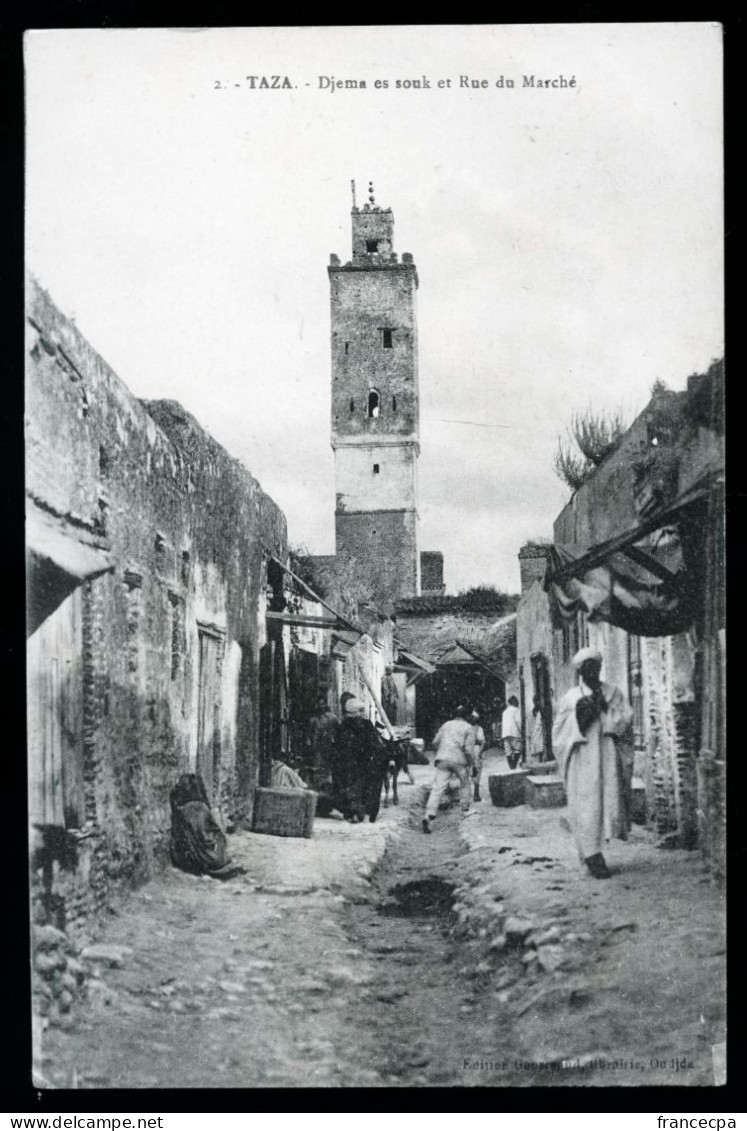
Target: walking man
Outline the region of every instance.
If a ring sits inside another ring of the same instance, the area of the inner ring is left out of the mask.
[[[470,721],[473,727],[474,739],[474,767],[472,773],[474,785],[474,802],[481,802],[480,787],[480,783],[483,766],[483,756],[486,745],[486,737],[483,729],[480,723],[480,714],[474,709],[470,715]]]
[[[561,699],[553,732],[553,744],[565,782],[570,826],[581,858],[594,878],[605,879],[611,875],[601,850],[603,842],[613,838],[626,839],[629,831],[629,799],[632,774],[633,750],[630,733],[633,713],[623,694],[617,687],[601,681],[602,655],[594,649],[584,647],[572,658],[578,681]]]
[[[517,698],[513,695],[509,697],[508,704],[502,715],[502,736],[504,748],[510,769],[515,769],[522,754],[522,721]]]
[[[451,782],[458,782],[462,812],[469,812],[471,795],[471,774],[474,764],[474,728],[466,718],[466,709],[462,706],[457,706],[454,718],[444,723],[435,736],[432,744],[436,753],[434,778],[430,790],[422,823],[423,832],[430,834],[433,822],[438,812],[440,803],[447,788]]]

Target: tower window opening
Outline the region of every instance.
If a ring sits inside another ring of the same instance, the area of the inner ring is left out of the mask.
[[[368,418],[378,418],[380,414],[380,394],[378,390],[372,388],[369,392],[368,399]]]
[[[154,545],[155,553],[155,563],[157,571],[162,573],[165,571],[167,563],[167,549],[165,537],[159,533],[156,536]]]
[[[389,349],[393,348],[393,330],[389,328],[383,328],[382,332],[383,338],[383,348]]]
[[[392,408],[393,412],[397,412],[397,401],[396,396],[392,396]]]
[[[351,397],[349,408],[350,413],[353,413],[355,408],[354,403],[354,401]]]
[[[377,253],[379,249],[379,240],[366,240],[366,253]]]
[[[376,462],[373,466],[373,474],[379,474],[380,472],[380,465]]]
[[[347,355],[349,352],[349,345],[350,343],[346,341],[344,344],[344,353]]]

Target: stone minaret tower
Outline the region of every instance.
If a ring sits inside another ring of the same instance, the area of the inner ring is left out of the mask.
[[[331,290],[331,324],[332,378],[331,441],[335,456],[336,498],[336,555],[351,559],[372,588],[378,602],[419,594],[417,462],[419,454],[419,413],[416,308],[417,272],[410,253],[403,253],[401,263],[393,249],[393,213],[376,205],[372,184],[364,207],[357,207],[353,181],[352,236],[352,260],[342,266],[334,253],[328,270]]]

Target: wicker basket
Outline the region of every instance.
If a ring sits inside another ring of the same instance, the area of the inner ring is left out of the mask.
[[[314,791],[294,788],[269,788],[261,787],[256,790],[254,805],[253,831],[261,834],[290,837],[312,837],[317,795]]]

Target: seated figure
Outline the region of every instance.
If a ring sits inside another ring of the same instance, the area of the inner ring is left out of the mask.
[[[242,867],[231,863],[227,855],[227,839],[210,808],[204,783],[199,774],[183,774],[171,791],[170,798],[172,819],[171,830],[171,859],[175,867],[194,875],[205,874],[225,879],[244,871]]]

